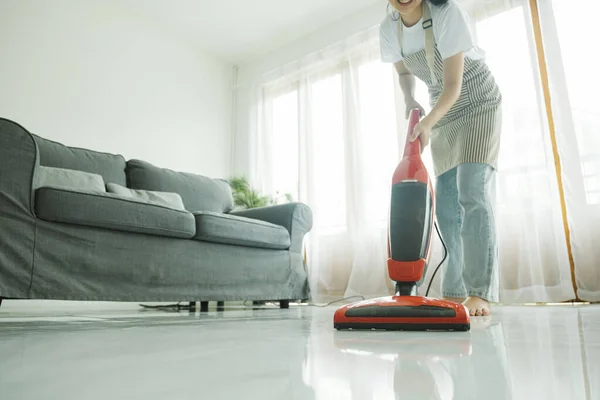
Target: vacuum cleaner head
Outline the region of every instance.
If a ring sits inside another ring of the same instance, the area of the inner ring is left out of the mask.
[[[388,272],[391,280],[396,282],[396,295],[352,304],[342,307],[334,314],[334,328],[339,329],[429,330],[451,330],[468,331],[470,327],[469,313],[464,305],[425,297],[417,296],[418,287],[423,283],[431,253],[432,234],[435,226],[435,194],[426,168],[421,158],[421,147],[420,140],[410,141],[411,133],[420,119],[420,110],[412,110],[410,114],[409,128],[403,157],[394,173],[392,181],[388,233]]]
[[[359,302],[339,307],[334,316],[334,328],[338,330],[387,330],[410,331],[470,331],[469,313],[464,305],[441,300],[418,296],[392,296]]]

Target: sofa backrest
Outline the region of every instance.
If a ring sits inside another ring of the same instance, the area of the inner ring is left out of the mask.
[[[127,183],[131,189],[179,193],[187,210],[191,212],[206,211],[210,212],[227,213],[233,209],[233,198],[231,188],[226,180],[214,179],[200,175],[182,172],[178,172],[167,169],[157,167],[147,162],[139,160],[129,160],[126,167]]]
[[[123,156],[103,153],[85,149],[69,147],[56,142],[33,135],[39,150],[39,161],[41,166],[77,170],[101,175],[106,183],[115,183],[124,186],[126,185],[126,176],[125,171],[126,163]]]

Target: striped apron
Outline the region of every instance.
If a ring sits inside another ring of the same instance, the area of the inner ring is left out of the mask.
[[[430,141],[435,177],[440,175],[463,163],[483,163],[497,169],[502,117],[502,95],[486,63],[482,60],[475,60],[465,57],[462,88],[459,99],[448,112],[432,129]],[[425,31],[425,49],[407,56],[403,56],[403,61],[408,70],[428,86],[431,108],[435,106],[443,90],[443,60],[434,39],[433,26],[430,9],[427,1],[423,1],[423,27]],[[397,24],[400,48],[402,48],[402,30],[403,24],[400,19]]]

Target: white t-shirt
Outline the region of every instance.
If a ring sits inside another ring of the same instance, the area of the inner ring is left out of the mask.
[[[450,0],[445,5],[439,6],[429,5],[431,12],[435,42],[443,59],[456,55],[461,51],[465,52],[465,56],[476,60],[485,58],[485,54],[475,43],[469,24],[467,15],[454,0]],[[383,62],[395,63],[403,59],[402,54],[409,55],[417,52],[425,48],[425,33],[422,25],[423,19],[411,27],[403,26],[403,42],[401,51],[398,39],[397,25],[402,20],[394,21],[389,14],[380,26],[380,42],[381,58]]]

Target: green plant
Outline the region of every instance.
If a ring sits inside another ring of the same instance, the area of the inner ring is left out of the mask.
[[[233,193],[234,205],[241,208],[248,209],[269,206],[277,204],[280,197],[281,197],[278,192],[276,197],[265,196],[261,194],[255,189],[251,187],[247,178],[242,176],[243,177],[235,177],[230,179],[229,183]],[[282,196],[289,202],[293,202],[293,197],[288,192]]]

